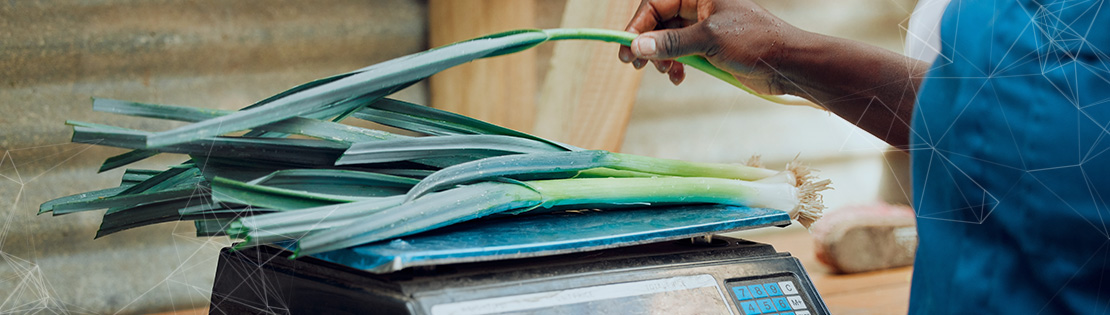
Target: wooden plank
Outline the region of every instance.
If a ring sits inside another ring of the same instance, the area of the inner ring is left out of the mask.
[[[773,245],[780,252],[788,252],[801,261],[817,290],[833,314],[891,314],[906,313],[908,309],[912,267],[905,267],[853,274],[832,274],[827,267],[817,261],[814,250],[814,242],[807,230],[791,228],[786,230],[764,233],[753,231],[725,235]]]
[[[908,285],[893,285],[886,287],[878,287],[868,290],[864,290],[841,294],[833,295],[823,295],[824,300],[829,309],[832,314],[906,314],[908,311],[908,303],[910,288]]]
[[[151,315],[206,315],[210,313],[208,306],[203,308],[190,309],[180,310],[176,310],[167,312],[157,313]]]
[[[641,75],[630,66],[622,63],[616,57],[617,47],[610,43],[575,41],[563,41],[555,44],[554,53],[541,89],[534,132],[538,135],[586,148],[616,151],[620,148],[639,84]],[[589,0],[567,0],[561,28],[601,28],[622,30],[630,19],[639,1],[629,0],[597,1]]]
[[[429,81],[430,106],[466,115],[520,131],[531,132],[535,111],[535,101],[538,79],[536,72],[536,53],[533,49],[490,59],[480,60],[449,69],[431,77]],[[432,0],[428,2],[429,46],[434,47],[512,29],[535,28],[535,0]]]

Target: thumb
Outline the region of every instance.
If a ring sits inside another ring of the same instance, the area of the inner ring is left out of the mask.
[[[633,53],[639,58],[655,60],[672,59],[688,55],[707,53],[711,44],[710,37],[704,30],[701,22],[684,28],[660,30],[644,33],[635,38],[630,46]]]

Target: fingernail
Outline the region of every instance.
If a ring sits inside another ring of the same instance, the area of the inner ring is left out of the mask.
[[[669,77],[673,85],[677,86],[681,83],[682,79],[682,78],[675,76],[673,76],[673,75]]]
[[[633,66],[637,69],[640,69],[644,67],[645,61],[642,59],[637,59],[632,62]]]
[[[654,57],[656,54],[656,42],[654,38],[641,36],[635,39],[635,45],[638,49],[640,57]]]
[[[619,53],[619,58],[622,62],[627,63],[631,62],[633,60],[633,56],[630,56],[630,54],[627,54],[622,51],[623,52]]]

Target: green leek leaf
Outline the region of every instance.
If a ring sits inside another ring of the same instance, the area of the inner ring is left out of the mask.
[[[390,197],[375,198],[355,202],[302,209],[295,211],[279,212],[240,218],[229,229],[229,234],[247,239],[242,246],[250,246],[261,245],[283,240],[298,239],[309,233],[347,225],[362,217],[399,205],[404,200],[402,195]]]
[[[420,137],[405,139],[358,143],[354,144],[337,160],[335,165],[363,164],[413,160],[420,159],[465,156],[469,155],[483,157],[509,154],[564,151],[564,149],[539,141],[509,136],[493,135],[455,135],[448,136]]]
[[[62,204],[77,203],[77,204],[93,202],[102,198],[111,197],[116,195],[130,187],[121,186],[112,188],[91,191],[62,197],[45,202],[41,204],[38,214],[41,214],[53,211],[56,205]]]
[[[146,144],[150,147],[159,147],[187,142],[219,135],[229,132],[247,129],[301,115],[325,112],[338,115],[355,108],[351,106],[340,106],[355,95],[367,95],[384,91],[393,92],[396,87],[423,79],[444,69],[482,57],[507,48],[534,45],[547,39],[544,34],[524,33],[494,38],[469,41],[383,62],[343,77],[275,98],[263,104],[227,115],[151,135]]]
[[[214,202],[229,202],[248,205],[256,207],[280,210],[294,210],[369,199],[374,197],[363,197],[323,194],[249,184],[220,177],[216,177],[210,183]]]
[[[483,134],[513,136],[540,141],[572,151],[581,149],[576,147],[535,136],[462,115],[393,99],[385,98],[380,101],[370,104],[361,113],[356,113],[356,117],[403,129],[436,135],[459,134]],[[369,113],[392,113],[394,119],[410,122],[410,124],[391,124],[385,121],[380,121],[373,119],[373,115],[359,115]],[[442,132],[415,130],[422,128],[437,130],[442,130]]]

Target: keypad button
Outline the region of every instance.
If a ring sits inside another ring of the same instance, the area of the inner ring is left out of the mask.
[[[795,310],[804,309],[807,307],[806,306],[803,299],[799,296],[787,296],[787,299],[790,304],[790,306]]]
[[[746,315],[760,314],[761,312],[758,305],[757,305],[756,301],[748,301],[744,302],[740,302],[741,309],[743,310]]]
[[[748,286],[749,290],[753,297],[757,298],[768,297],[767,293],[762,285],[758,284],[754,285],[752,285]]]
[[[779,315],[796,315],[796,313],[792,312],[784,312],[782,313],[777,314]]]
[[[783,282],[779,282],[778,285],[783,293],[788,295],[793,294],[798,294],[797,288],[794,286],[793,282],[789,281],[785,281]]]
[[[804,311],[798,311],[792,314],[799,315],[810,315],[810,312],[808,311]]]
[[[772,298],[772,301],[774,305],[778,311],[787,311],[792,310],[792,308],[786,298],[782,297],[775,297],[777,298]]]
[[[779,296],[783,295],[781,291],[776,283],[768,283],[764,285],[765,290],[768,294],[768,296]]]
[[[766,313],[775,311],[775,308],[773,302],[769,299],[762,299],[756,301],[762,312]]]
[[[738,300],[746,300],[751,299],[753,298],[748,289],[746,286],[739,286],[737,287],[733,287],[732,290]]]

